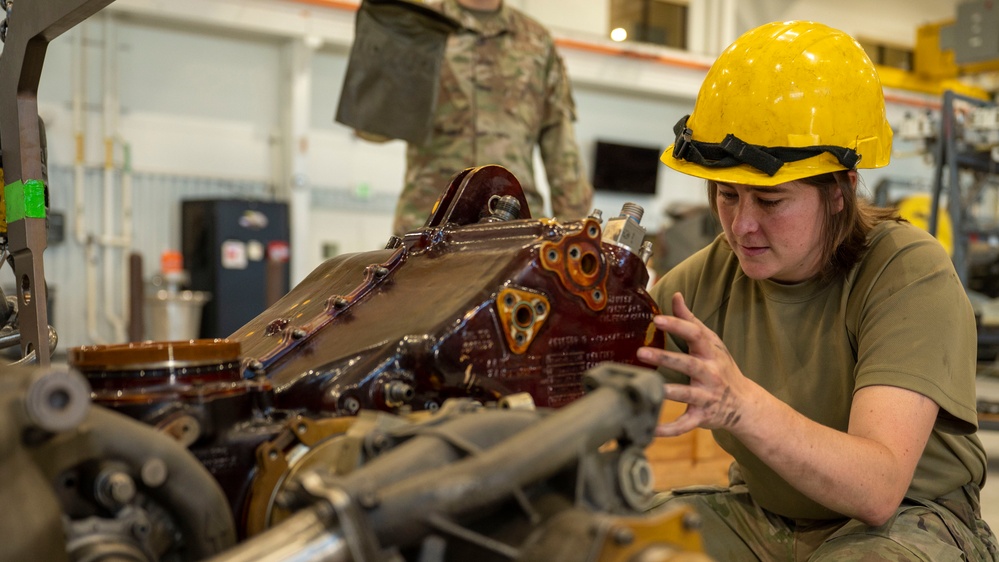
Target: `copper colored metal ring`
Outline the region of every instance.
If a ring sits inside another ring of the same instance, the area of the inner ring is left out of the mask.
[[[186,368],[238,362],[240,353],[240,343],[223,339],[200,339],[202,340],[136,342],[123,344],[84,346],[70,349],[68,353],[68,363],[84,373],[96,371],[133,371],[141,369],[163,369]]]

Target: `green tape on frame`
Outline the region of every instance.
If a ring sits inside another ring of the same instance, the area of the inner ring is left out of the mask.
[[[43,182],[39,180],[29,180],[25,182],[18,181],[5,186],[5,193],[6,213],[8,224],[26,218],[45,218],[45,187]]]

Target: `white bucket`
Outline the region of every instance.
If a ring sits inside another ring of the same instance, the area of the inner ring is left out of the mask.
[[[174,292],[166,290],[159,290],[154,294],[146,297],[146,338],[155,341],[171,341],[197,339],[199,335],[202,311],[204,305],[210,298],[210,294],[206,292],[185,290]]]

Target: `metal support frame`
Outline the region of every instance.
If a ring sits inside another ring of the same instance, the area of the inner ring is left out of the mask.
[[[5,187],[23,185],[30,180],[45,180],[37,103],[37,92],[45,55],[49,42],[109,4],[114,0],[36,0],[8,5],[4,48],[0,56],[0,139]],[[18,300],[18,321],[23,356],[34,351],[37,362],[43,366],[49,363],[50,347],[48,335],[48,316],[42,254],[46,245],[45,217],[25,216],[8,224],[8,242],[14,265]]]
[[[965,200],[961,191],[960,174],[961,170],[972,170],[999,175],[999,165],[992,160],[989,152],[973,151],[959,146],[957,116],[955,112],[955,101],[961,101],[977,107],[993,106],[993,103],[967,96],[949,90],[944,92],[939,135],[934,151],[935,170],[928,230],[933,235],[937,234],[940,200],[945,191],[948,199],[947,210],[953,229],[953,262],[963,286],[967,287],[969,272],[968,242],[971,235],[984,236],[999,233],[996,229],[984,230],[973,225],[968,207],[971,202]]]

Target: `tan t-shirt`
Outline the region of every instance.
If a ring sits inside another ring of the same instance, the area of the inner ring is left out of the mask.
[[[653,288],[652,295],[665,312],[671,311],[670,296],[679,290],[694,314],[721,337],[744,374],[807,417],[821,424],[843,431],[847,430],[853,392],[869,385],[890,385],[913,390],[936,401],[941,411],[907,495],[914,498],[935,499],[970,482],[984,484],[986,455],[976,435],[976,326],[969,300],[943,247],[927,233],[908,224],[890,221],[877,225],[869,236],[870,250],[844,279],[825,283],[814,280],[790,286],[747,278],[723,235],[672,270]],[[842,517],[799,493],[726,431],[713,431],[718,443],[737,460],[754,500],[768,510],[787,517],[821,519]],[[667,348],[685,349],[683,342],[667,338]]]

